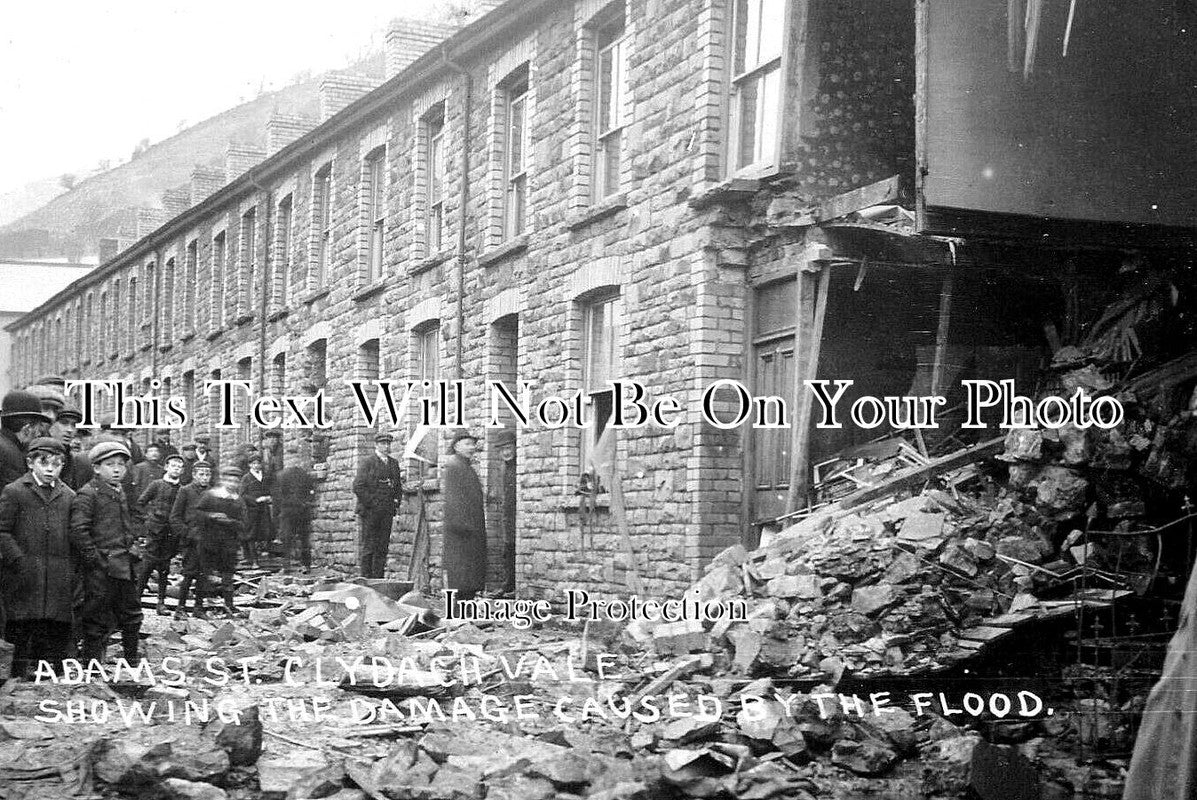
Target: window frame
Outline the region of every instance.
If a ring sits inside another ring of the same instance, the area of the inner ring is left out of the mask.
[[[598,481],[597,471],[592,472],[588,464],[597,450],[602,433],[599,428],[600,395],[610,395],[609,413],[613,412],[616,399],[610,381],[617,379],[622,369],[620,342],[623,324],[623,293],[619,287],[605,287],[578,299],[581,315],[581,363],[580,386],[583,407],[592,424],[580,430],[578,453],[578,477],[590,475]],[[595,376],[595,333],[596,313],[600,310],[611,318],[605,327],[609,330],[607,361],[604,368],[605,375]],[[593,488],[601,488],[600,480]],[[608,417],[602,421],[604,430]],[[606,384],[606,389],[599,386],[600,382]]]
[[[235,284],[237,291],[237,305],[240,311],[238,318],[242,320],[253,316],[255,312],[254,295],[254,286],[257,268],[257,208],[256,204],[246,209],[240,216],[239,243],[240,260],[238,275],[244,282],[240,285]]]
[[[527,232],[528,191],[530,128],[527,111],[530,105],[530,65],[526,62],[505,77],[502,86],[504,105],[502,162],[502,241],[512,240]],[[516,109],[519,109],[520,128],[515,131]],[[519,161],[517,170],[515,160]]]
[[[227,279],[228,253],[228,243],[227,230],[222,229],[213,233],[211,251],[211,273],[210,277],[211,291],[211,304],[209,318],[210,327],[212,333],[223,330],[225,323],[225,283]]]
[[[385,274],[384,256],[387,176],[386,146],[382,145],[368,152],[363,161],[363,179],[368,184],[361,193],[363,206],[362,216],[365,227],[364,270],[364,283],[367,287],[382,280]]]
[[[446,156],[446,131],[445,104],[442,100],[432,107],[421,120],[425,142],[425,159],[424,236],[426,257],[432,257],[444,249],[445,218],[444,207],[447,194],[445,190]]]
[[[616,2],[599,14],[588,25],[592,46],[590,69],[593,91],[590,129],[593,163],[590,191],[590,203],[600,203],[619,193],[622,188],[623,133],[628,121],[627,105],[630,88],[627,82],[629,33],[626,22],[626,8],[624,2]],[[612,74],[609,82],[611,98],[604,91],[605,71],[603,61],[605,54],[611,54],[610,67]],[[616,156],[613,166],[610,151],[613,147]],[[604,44],[604,34],[610,34],[610,41]],[[604,102],[608,112],[604,120]]]
[[[326,285],[330,274],[332,255],[333,201],[333,162],[329,161],[317,169],[313,175],[313,211],[312,216],[315,254],[312,260],[312,290],[316,291]]]
[[[277,255],[275,260],[279,267],[277,273],[277,291],[272,286],[272,293],[275,306],[280,310],[288,307],[292,269],[293,240],[292,229],[294,222],[294,192],[289,192],[276,204],[276,239]]]
[[[731,0],[728,37],[729,47],[727,127],[728,133],[726,152],[728,176],[757,177],[776,172],[780,167],[784,117],[785,72],[790,14],[790,0]],[[751,161],[741,163],[745,143],[747,115],[744,111],[750,87],[755,92],[752,113],[752,142]],[[775,52],[762,55],[760,51],[766,42],[763,33],[772,28],[779,32]],[[749,23],[753,21],[754,9],[757,26],[755,39],[750,38]],[[749,63],[747,49],[756,48],[756,60]],[[740,41],[743,23],[744,42]],[[770,5],[773,13],[764,13]]]

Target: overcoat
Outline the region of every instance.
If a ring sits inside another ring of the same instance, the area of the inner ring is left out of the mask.
[[[24,450],[14,434],[7,430],[0,430],[0,488],[18,479],[28,471]]]
[[[468,592],[479,592],[485,587],[487,563],[487,549],[483,492],[479,478],[472,464],[465,457],[455,454],[448,457],[442,469],[442,495],[444,506],[444,567],[446,572],[447,588]]]
[[[9,620],[50,620],[69,623],[72,619],[74,570],[69,532],[70,508],[75,493],[59,479],[48,493],[38,485],[32,474],[27,473],[0,491],[0,551],[7,560],[18,556],[22,565],[18,573],[7,569],[3,581],[4,600]]]
[[[83,486],[73,499],[71,511],[71,538],[88,569],[99,569],[115,579],[132,580],[136,573],[136,563],[141,557],[135,546],[136,533],[135,520],[123,491],[115,489],[96,477]]]

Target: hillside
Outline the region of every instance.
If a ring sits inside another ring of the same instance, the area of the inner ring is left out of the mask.
[[[162,192],[188,184],[195,165],[224,167],[226,146],[232,141],[265,147],[267,122],[274,112],[317,117],[319,75],[310,80],[271,92],[209,118],[151,146],[129,161],[109,170],[79,180],[71,190],[63,192],[58,176],[28,185],[0,198],[0,212],[7,208],[9,202],[21,204],[27,210],[41,195],[52,199],[14,219],[11,213],[1,215],[12,220],[0,226],[0,258],[66,258],[76,260],[97,254],[101,237],[132,238],[130,222],[133,208],[162,208]],[[352,65],[355,71],[382,73],[382,54]]]

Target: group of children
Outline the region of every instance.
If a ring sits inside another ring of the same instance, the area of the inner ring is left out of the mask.
[[[233,466],[220,470],[219,482],[212,486],[213,466],[205,461],[193,462],[190,484],[179,485],[185,461],[178,455],[167,456],[162,477],[152,481],[138,498],[131,498],[125,487],[132,456],[126,442],[116,439],[98,441],[87,453],[95,476],[75,492],[60,479],[67,448],[55,438],[39,437],[24,449],[28,472],[0,490],[0,596],[3,600],[0,634],[14,645],[14,675],[31,674],[39,660],[60,661],[78,647],[81,659],[104,661],[110,636],[120,630],[125,660],[137,662],[142,615],[140,597],[153,572],[158,572],[158,614],[167,614],[165,600],[172,558],[181,553],[183,582],[176,618],[184,618],[187,598],[194,587],[194,615],[203,618],[208,577],[219,574],[226,613],[233,615],[233,575],[246,522],[246,508],[239,495],[242,470]],[[82,586],[82,605],[78,604],[78,587]]]

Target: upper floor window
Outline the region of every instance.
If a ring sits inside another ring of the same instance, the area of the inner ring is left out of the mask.
[[[315,287],[322,287],[326,281],[331,261],[332,231],[332,164],[330,163],[319,169],[315,175],[313,201],[313,217],[315,229],[315,257],[313,281]]]
[[[237,304],[242,317],[252,315],[254,310],[253,297],[256,278],[256,209],[251,208],[243,214],[241,222],[241,267],[236,284],[239,288]]]
[[[363,194],[365,205],[363,216],[368,226],[368,236],[366,258],[366,284],[372,284],[381,279],[383,274],[383,248],[386,206],[385,198],[386,180],[386,171],[385,146],[371,152],[366,159],[363,172],[367,185]]]
[[[287,194],[278,205],[277,222],[277,261],[275,299],[279,308],[286,308],[288,303],[288,295],[291,272],[291,246],[293,215],[293,194]]]
[[[526,63],[510,75],[503,85],[506,112],[504,134],[504,180],[503,233],[506,240],[524,233],[526,220],[529,131],[527,116],[528,88],[528,67]]]
[[[425,238],[427,255],[432,256],[444,247],[444,179],[445,169],[444,104],[440,103],[425,116],[423,122],[427,146],[425,216]]]
[[[225,232],[221,231],[214,236],[212,244],[211,283],[210,327],[213,332],[220,330],[224,323],[224,276],[226,267],[227,249],[227,237]]]
[[[776,166],[780,124],[782,87],[781,62],[784,34],[785,0],[735,0],[733,14],[733,50],[731,91],[730,158],[732,172],[760,172]]]
[[[620,188],[620,174],[622,159],[622,131],[626,123],[628,39],[625,35],[624,6],[622,2],[614,5],[592,24],[595,45],[593,74],[596,94],[594,108],[594,146],[595,162],[592,200],[600,201],[618,192]]]
[[[196,287],[198,276],[198,240],[192,240],[186,245],[185,258],[185,265],[183,311],[185,333],[191,333],[195,331],[197,314]]]

